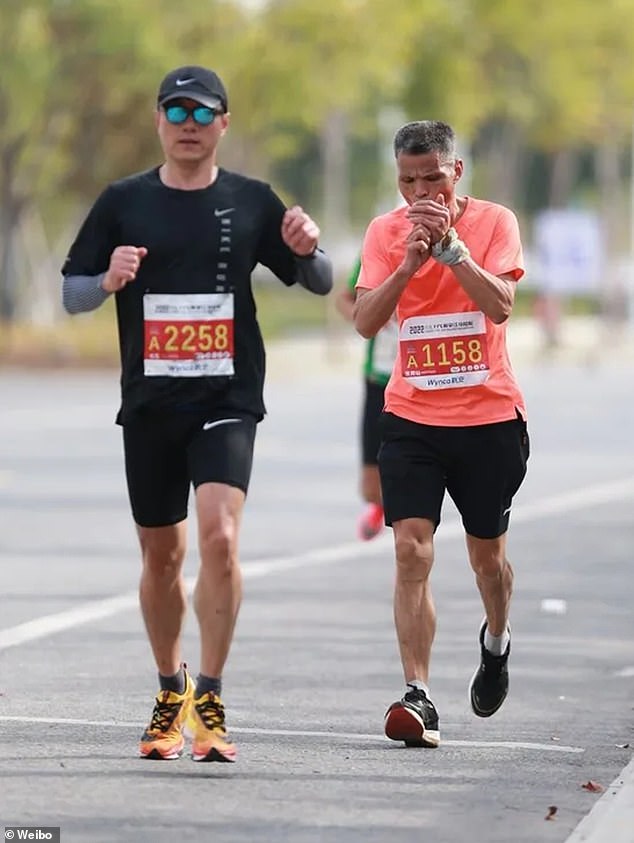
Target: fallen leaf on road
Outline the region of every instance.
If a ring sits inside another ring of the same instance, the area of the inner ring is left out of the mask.
[[[626,743],[622,744],[617,744],[616,747],[618,748],[627,749],[631,746],[630,745],[629,743]]]
[[[549,806],[548,811],[544,819],[548,821],[553,820],[557,812],[557,806]]]
[[[556,736],[551,736],[551,741],[558,742],[560,741],[560,738]]]
[[[590,780],[581,786],[584,789],[591,792],[601,792],[605,789],[600,783]]]

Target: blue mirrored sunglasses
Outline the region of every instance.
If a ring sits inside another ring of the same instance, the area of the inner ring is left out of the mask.
[[[212,124],[218,112],[209,107],[201,105],[191,108],[181,105],[165,105],[164,110],[168,122],[176,125],[185,123],[189,116],[193,117],[194,122],[203,126],[207,126]]]

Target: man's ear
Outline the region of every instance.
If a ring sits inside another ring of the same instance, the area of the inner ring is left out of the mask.
[[[454,183],[458,182],[463,174],[464,168],[463,159],[456,159],[454,165]]]

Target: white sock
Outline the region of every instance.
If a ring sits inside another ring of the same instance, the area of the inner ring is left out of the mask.
[[[424,691],[428,698],[430,693],[429,688],[423,681],[418,679],[414,679],[406,683],[406,690],[412,689],[412,688]]]
[[[510,639],[508,627],[501,636],[494,636],[489,633],[488,628],[485,630],[484,643],[485,648],[493,655],[500,656],[506,652]]]

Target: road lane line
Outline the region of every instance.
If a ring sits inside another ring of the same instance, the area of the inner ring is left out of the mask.
[[[45,616],[5,629],[0,629],[0,651],[88,623],[95,622],[138,607],[139,603],[138,591],[136,589],[114,597],[89,602],[77,607],[57,613]],[[258,560],[241,564],[243,579],[251,579],[295,568],[338,563],[350,558],[358,558],[362,549],[367,550],[367,546],[352,542],[332,547],[314,550],[291,556]],[[184,580],[189,593],[193,589],[196,577],[189,577]],[[370,549],[377,553],[378,546]]]
[[[565,492],[530,503],[526,503],[513,508],[511,519],[511,523],[523,523],[533,521],[543,517],[550,517],[634,495],[634,476],[616,481],[607,482],[569,492]]]
[[[622,678],[629,678],[634,677],[634,666],[626,667],[616,672],[615,676]]]
[[[262,729],[251,727],[239,727],[232,725],[231,732],[259,736],[280,737],[328,738],[340,740],[371,741],[392,746],[396,743],[382,735],[331,731],[276,729]],[[580,754],[585,752],[585,748],[562,745],[528,742],[496,741],[443,740],[441,746],[476,748],[532,750],[558,753]],[[128,721],[105,721],[71,718],[37,717],[0,715],[0,722],[9,722],[30,724],[88,726],[111,728],[131,728],[142,730],[146,724]]]
[[[136,590],[113,597],[87,603],[69,610],[41,617],[0,631],[0,651],[82,625],[107,618],[138,606],[138,593]],[[387,533],[368,543],[349,542],[292,555],[243,563],[242,570],[244,579],[257,577],[303,567],[320,566],[342,562],[349,559],[385,553],[392,548],[392,533]],[[526,523],[622,498],[634,494],[634,477],[560,494],[518,506],[512,513],[513,523]],[[443,525],[436,537],[436,541],[451,539],[462,536],[462,527],[459,522],[453,521]],[[191,591],[195,580],[191,577],[186,580],[187,588]]]
[[[0,651],[49,636],[88,623],[95,622],[138,607],[139,603],[138,591],[134,590],[114,597],[89,602],[75,608],[42,617],[5,629],[0,629]],[[270,574],[305,567],[333,564],[362,556],[386,552],[392,545],[391,536],[386,535],[366,544],[351,542],[289,556],[257,560],[241,563],[243,579],[254,579]],[[462,534],[458,523],[448,524],[444,532],[446,538]],[[188,592],[192,591],[196,577],[188,577],[185,581]]]

